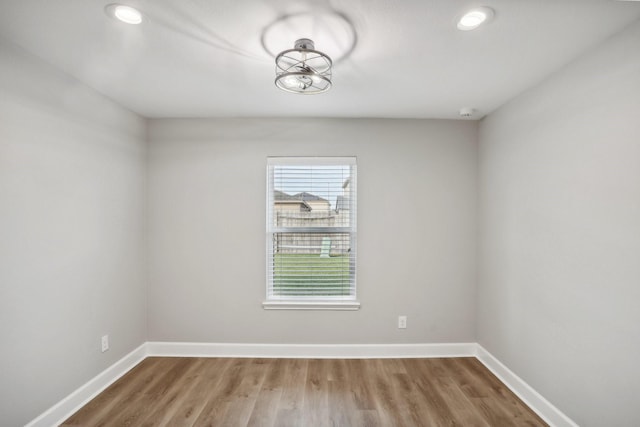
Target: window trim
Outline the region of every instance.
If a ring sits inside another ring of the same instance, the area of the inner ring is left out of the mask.
[[[347,301],[343,300],[337,301],[322,301],[318,300],[310,301],[304,301],[296,299],[291,301],[283,300],[265,300],[262,304],[263,308],[267,310],[325,310],[348,311],[360,310],[360,302],[357,300]]]
[[[287,233],[294,232],[298,233],[313,232],[347,233],[351,235],[354,258],[357,267],[357,254],[356,250],[357,232],[357,160],[355,156],[348,157],[267,157],[266,190],[267,201],[266,206],[266,277],[266,295],[262,305],[265,310],[328,310],[351,311],[360,309],[360,303],[357,298],[356,267],[352,274],[353,288],[353,294],[348,297],[340,296],[333,297],[329,296],[318,297],[313,295],[303,296],[281,296],[276,298],[270,297],[270,277],[271,271],[269,267],[273,260],[271,250],[273,233]],[[271,168],[277,166],[297,165],[314,166],[348,165],[353,167],[355,172],[351,176],[351,185],[355,196],[350,202],[350,227],[344,227],[277,227],[273,227],[273,199],[270,193],[273,188]]]

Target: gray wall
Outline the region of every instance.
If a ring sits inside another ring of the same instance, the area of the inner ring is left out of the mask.
[[[7,426],[24,425],[142,343],[146,334],[143,221],[145,174],[144,122],[133,114],[10,45],[0,42],[0,379],[0,424]],[[104,354],[100,352],[100,336],[109,333],[112,349]]]
[[[403,120],[340,120],[278,119],[180,120],[150,120],[149,125],[149,255],[150,267],[148,323],[150,340],[249,343],[414,343],[475,341],[476,136],[476,122]],[[264,311],[261,304],[265,296],[265,242],[266,156],[354,156],[358,158],[358,295],[363,307],[356,312]],[[408,329],[397,330],[397,315],[408,315]]]
[[[581,426],[623,426],[640,425],[640,371],[637,360],[640,349],[640,116],[640,25],[636,24],[490,115],[480,125],[480,247],[478,303],[478,341],[487,349]]]

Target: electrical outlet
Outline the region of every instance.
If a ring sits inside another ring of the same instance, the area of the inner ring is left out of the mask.
[[[101,341],[101,348],[102,352],[107,352],[105,351],[109,350],[109,336],[107,335],[103,335]]]
[[[399,329],[403,329],[407,328],[407,316],[399,316],[398,319],[398,327]]]

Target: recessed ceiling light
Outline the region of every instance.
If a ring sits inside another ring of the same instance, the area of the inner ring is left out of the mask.
[[[117,4],[110,4],[105,7],[105,11],[107,15],[118,20],[128,24],[132,24],[136,25],[142,23],[143,19],[143,16],[141,12],[135,8],[129,6]]]
[[[486,7],[479,7],[471,10],[464,14],[459,20],[457,24],[457,28],[463,31],[467,31],[475,29],[492,18],[495,12],[490,8]]]

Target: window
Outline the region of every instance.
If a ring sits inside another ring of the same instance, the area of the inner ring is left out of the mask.
[[[263,306],[267,308],[294,309],[358,309],[360,304],[356,301],[356,158],[268,158],[267,187],[267,296]]]

